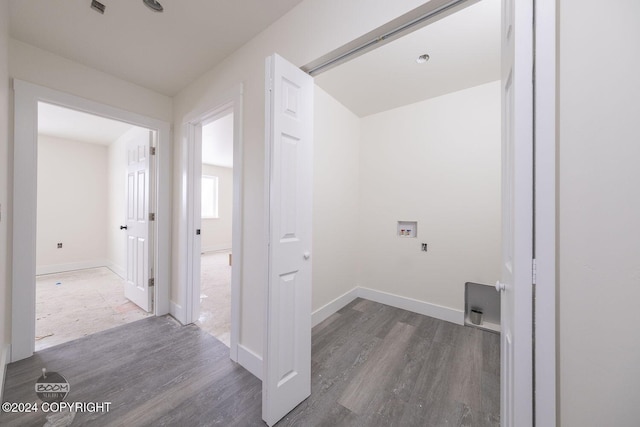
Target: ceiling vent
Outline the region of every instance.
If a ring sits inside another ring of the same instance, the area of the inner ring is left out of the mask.
[[[91,8],[102,14],[104,14],[106,7],[105,5],[96,0],[92,0],[91,3]]]
[[[163,12],[163,7],[158,1],[154,0],[143,0],[143,3],[152,10],[156,12]]]

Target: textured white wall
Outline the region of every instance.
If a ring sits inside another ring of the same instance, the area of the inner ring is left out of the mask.
[[[353,113],[316,85],[314,99],[314,167],[313,208],[313,270],[312,309],[316,310],[357,286],[358,198],[359,174],[360,119]]]
[[[464,310],[464,282],[493,283],[500,277],[501,231],[500,227],[501,163],[500,120],[500,83],[493,82],[363,118],[360,156],[359,285],[459,310]],[[397,237],[397,221],[418,221],[418,239]],[[428,252],[421,252],[420,243],[428,243]]]
[[[243,138],[244,142],[243,259],[242,273],[240,343],[258,355],[262,355],[265,281],[267,275],[267,254],[265,241],[264,152],[264,93],[265,57],[276,52],[300,67],[401,15],[423,4],[424,0],[408,0],[400,2],[392,2],[377,0],[355,0],[347,2],[339,0],[305,0],[279,20],[231,55],[227,59],[192,83],[174,98],[174,126],[178,129],[190,113],[215,109],[217,100],[242,81],[244,90],[243,99]],[[174,200],[180,200],[182,193],[180,164],[183,140],[177,132],[174,141]],[[184,284],[178,274],[178,243],[174,233],[174,251],[172,301],[180,305],[179,295]],[[178,230],[179,204],[174,202],[174,230]]]
[[[640,1],[618,0],[605,3],[593,0],[564,0],[559,3],[559,209],[558,259],[559,263],[558,307],[559,389],[560,425],[564,427],[579,426],[614,426],[629,427],[639,425],[638,408],[640,404],[640,312],[638,307],[640,299],[640,168],[637,163],[640,158],[640,56]]]
[[[219,218],[213,219],[209,219],[203,218],[201,222],[201,248],[203,252],[227,249],[232,247],[233,181],[233,169],[204,164],[202,166],[202,175],[218,176],[218,190],[219,194],[218,203],[218,210]]]
[[[38,138],[38,174],[36,263],[37,269],[60,267],[63,272],[69,264],[88,263],[104,264],[107,257],[107,216],[108,211],[107,146],[92,144],[41,135]],[[63,243],[62,249],[57,248],[57,242]]]

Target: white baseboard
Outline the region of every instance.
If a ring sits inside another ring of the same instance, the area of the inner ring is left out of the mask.
[[[460,325],[464,325],[464,311],[429,303],[422,301],[406,297],[396,295],[385,292],[362,287],[358,287],[358,297],[417,313]]]
[[[316,310],[312,314],[312,327],[317,325],[344,307],[352,301],[358,297],[358,288],[353,288],[353,289],[340,296]]]
[[[10,344],[5,344],[0,353],[0,402],[4,402],[3,395],[4,388],[5,384],[6,372],[6,366],[9,361],[10,349]]]
[[[37,266],[36,269],[36,275],[52,274],[57,273],[78,270],[93,268],[104,267],[109,267],[109,261],[103,259],[101,260],[95,260],[71,263]]]
[[[358,297],[435,318],[457,324],[464,325],[464,311],[458,310],[410,298],[362,287],[356,287],[335,299],[312,313],[312,328],[345,306]],[[262,357],[238,343],[238,363],[259,379],[262,380],[262,367],[263,369]],[[174,307],[180,307],[172,302],[172,316],[174,311]]]
[[[202,247],[201,252],[204,253],[208,252],[225,251],[231,251],[231,245],[230,243],[228,244],[215,245],[204,247]]]
[[[179,305],[172,301],[170,301],[170,310],[169,314],[173,317],[179,322],[183,325],[187,325],[186,319],[186,315],[185,311],[182,306]]]
[[[259,379],[262,380],[262,374],[263,362],[262,357],[238,343],[238,363],[250,372]]]
[[[126,273],[125,269],[122,267],[117,265],[112,262],[110,262],[107,266],[111,271],[120,277],[120,278],[125,279]]]

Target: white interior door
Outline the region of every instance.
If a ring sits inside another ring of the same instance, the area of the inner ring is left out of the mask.
[[[269,425],[273,425],[310,395],[311,372],[311,240],[313,133],[313,78],[279,56],[274,54],[266,60],[266,126],[269,205],[269,263],[265,331],[265,346],[263,358],[263,419]]]
[[[201,302],[200,298],[201,292],[201,258],[202,246],[201,239],[202,215],[202,123],[198,123],[190,130],[194,132],[193,138],[189,139],[194,143],[193,150],[194,155],[190,167],[193,171],[193,197],[192,195],[193,205],[192,219],[193,225],[193,234],[189,240],[189,246],[193,252],[191,255],[192,265],[189,274],[189,283],[193,285],[187,287],[188,291],[187,298],[190,298],[191,304],[186,304],[187,316],[187,321],[190,323],[198,322]]]
[[[126,218],[127,241],[126,246],[126,273],[125,296],[144,310],[148,312],[153,310],[153,285],[150,281],[151,276],[150,255],[150,241],[152,237],[150,214],[151,182],[151,152],[153,133],[149,131],[141,134],[127,142],[127,174],[126,181],[127,185]]]
[[[532,1],[503,0],[502,25],[502,184],[502,277],[496,286],[501,293],[501,425],[505,427],[527,427],[533,424],[532,312],[533,180],[533,100],[532,69],[533,61],[532,34],[533,16]]]

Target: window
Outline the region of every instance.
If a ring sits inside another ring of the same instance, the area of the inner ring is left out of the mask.
[[[218,218],[218,176],[209,176],[203,175],[202,178],[201,190],[202,194],[201,209],[201,218]]]

